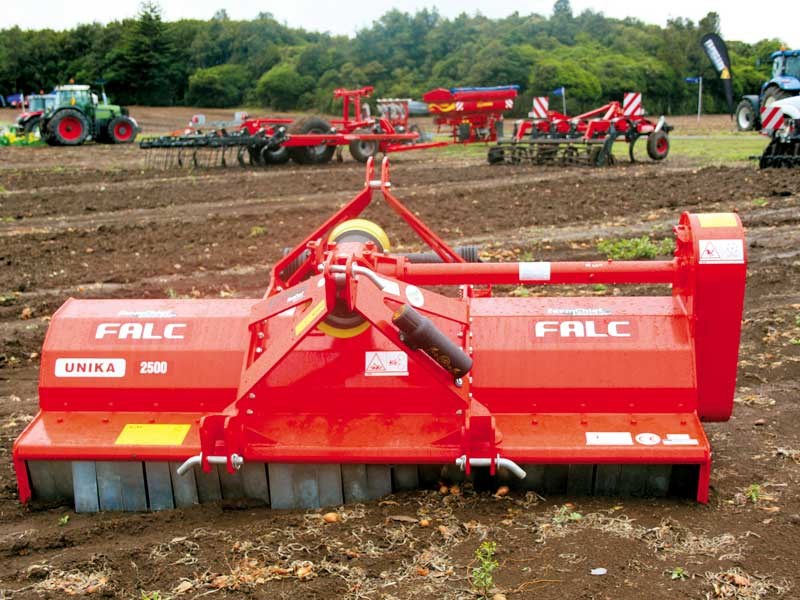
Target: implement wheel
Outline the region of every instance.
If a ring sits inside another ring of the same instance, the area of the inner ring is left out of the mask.
[[[260,156],[265,164],[285,164],[290,158],[289,148],[283,146],[277,147],[279,148],[271,149],[265,146],[260,152]]]
[[[647,141],[647,151],[648,155],[652,160],[657,161],[665,159],[669,153],[669,139],[667,133],[663,131],[658,131],[649,135]]]
[[[76,146],[82,144],[87,138],[89,131],[88,123],[85,117],[80,111],[73,109],[65,109],[58,112],[50,121],[48,126],[49,132],[54,141],[59,145],[68,146]]]
[[[290,158],[300,164],[322,164],[330,161],[335,151],[335,146],[325,144],[321,144],[316,146],[307,146],[291,147],[289,151]],[[290,134],[326,134],[331,132],[331,125],[319,117],[305,117],[297,120],[289,126],[287,132]]]
[[[107,135],[111,142],[115,144],[123,144],[132,143],[135,139],[137,132],[137,128],[135,122],[127,116],[118,116],[110,121],[107,128]]]
[[[374,156],[378,153],[379,145],[376,140],[362,140],[361,139],[351,141],[349,145],[349,150],[352,157],[359,162],[366,163],[370,157]],[[373,133],[368,129],[362,129],[354,132],[356,134],[364,134]]]

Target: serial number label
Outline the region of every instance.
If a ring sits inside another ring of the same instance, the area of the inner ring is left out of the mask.
[[[167,361],[141,361],[139,367],[139,373],[149,375],[162,375],[168,373],[168,365]]]

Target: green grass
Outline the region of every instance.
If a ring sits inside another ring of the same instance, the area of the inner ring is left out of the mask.
[[[734,134],[710,137],[682,138],[671,137],[670,142],[670,154],[666,160],[668,161],[672,158],[687,158],[704,165],[715,165],[734,162],[747,162],[750,156],[760,156],[769,141],[766,137],[751,133],[738,135]]]

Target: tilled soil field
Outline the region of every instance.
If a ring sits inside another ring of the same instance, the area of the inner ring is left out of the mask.
[[[37,409],[38,356],[50,316],[67,297],[254,297],[266,289],[269,265],[363,186],[363,166],[353,161],[319,167],[146,171],[137,147],[88,146],[81,148],[0,148],[0,569],[0,599],[85,594],[124,598],[480,598],[473,576],[476,548],[484,541],[496,543],[495,593],[511,598],[699,598],[800,598],[800,497],[800,249],[800,171],[760,171],[749,165],[705,168],[672,159],[663,164],[624,164],[604,170],[487,166],[483,160],[438,152],[409,153],[392,159],[394,192],[450,243],[480,245],[487,260],[580,260],[598,257],[597,240],[643,236],[667,237],[682,211],[737,211],[748,229],[749,271],[736,404],[732,421],[706,427],[715,450],[710,504],[664,499],[542,497],[515,492],[499,496],[470,489],[416,491],[370,503],[337,507],[338,522],[327,523],[319,511],[275,511],[222,504],[153,514],[76,514],[66,506],[20,506],[11,461],[11,444]],[[418,249],[412,236],[380,210],[368,214],[383,225],[401,250]],[[610,287],[578,293],[619,294],[622,290]],[[606,575],[589,574],[601,566]]]

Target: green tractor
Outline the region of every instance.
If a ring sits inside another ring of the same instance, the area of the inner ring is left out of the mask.
[[[129,116],[127,108],[109,104],[104,92],[102,102],[99,102],[97,95],[93,93],[88,85],[78,85],[71,84],[56,87],[54,106],[45,112],[40,121],[41,136],[49,145],[76,146],[90,139],[100,143],[121,144],[132,143],[139,131],[139,127],[135,120]]]

